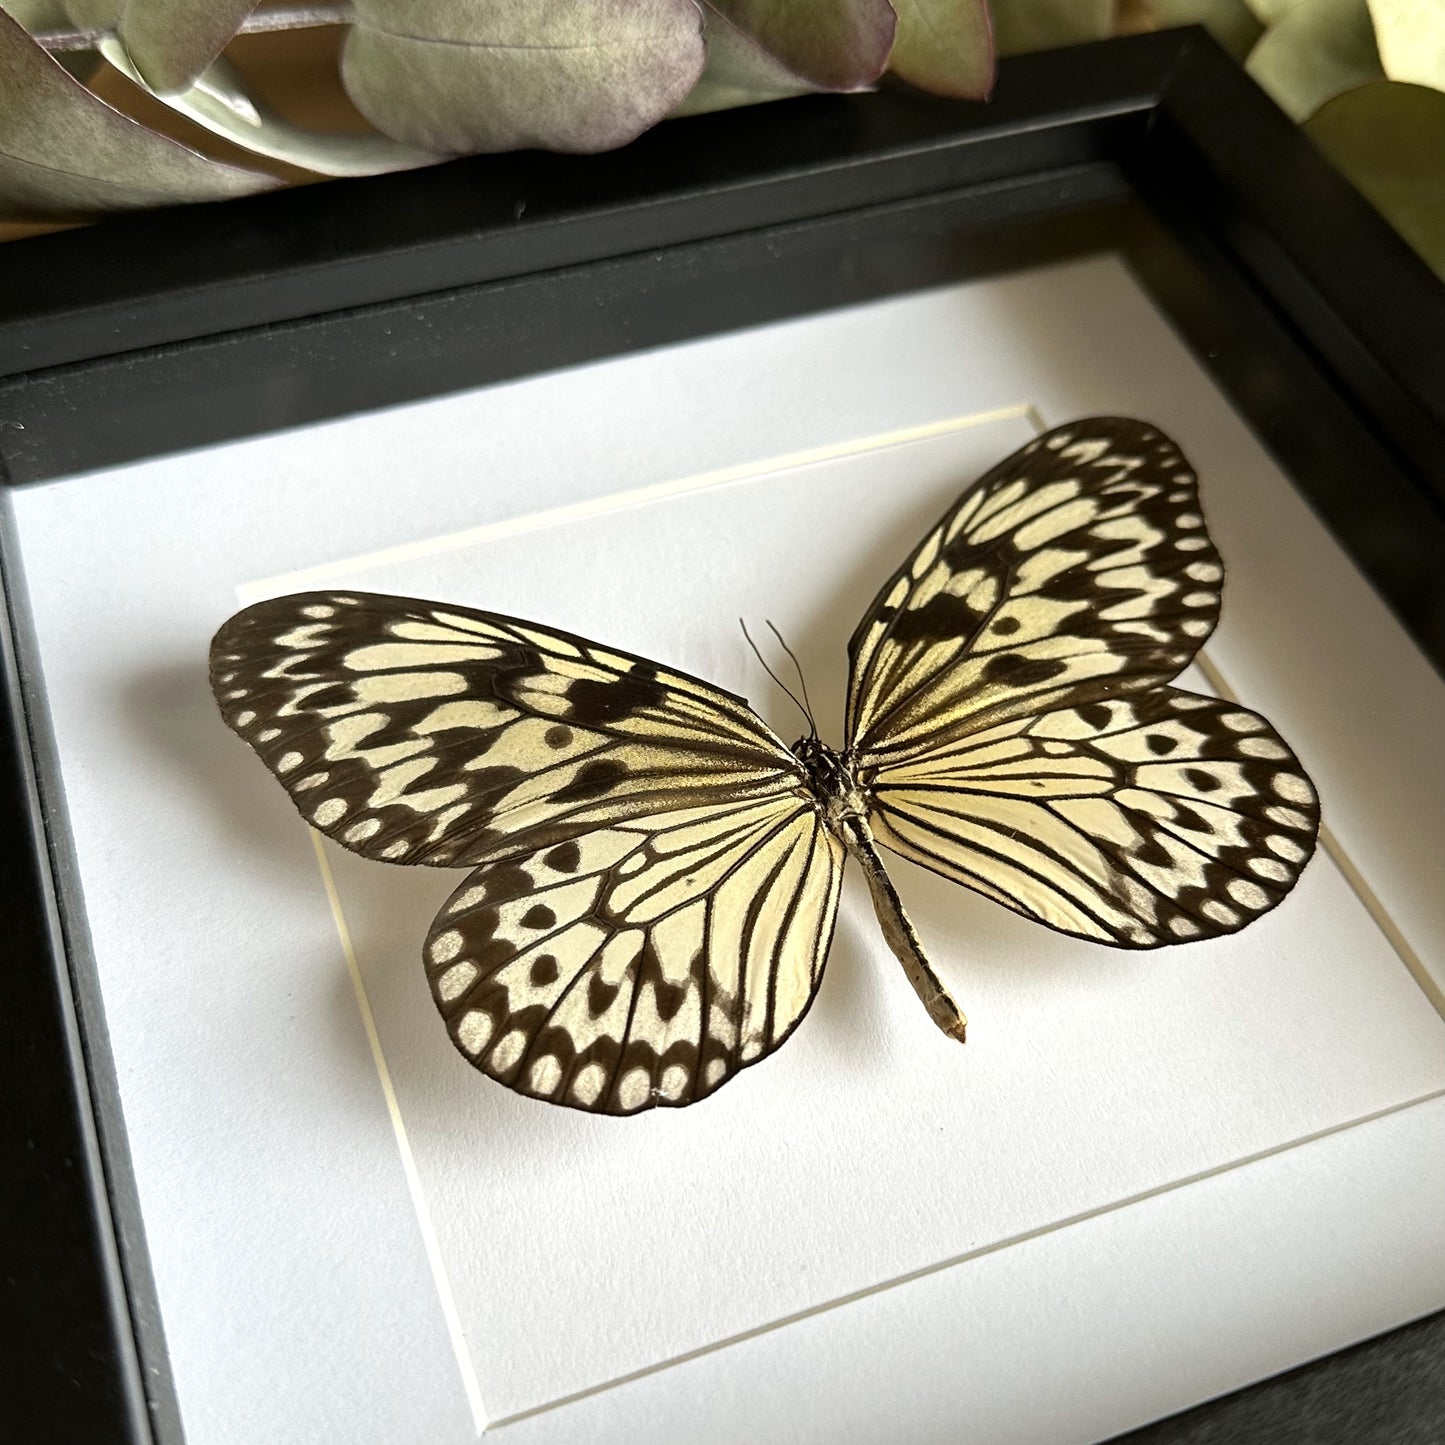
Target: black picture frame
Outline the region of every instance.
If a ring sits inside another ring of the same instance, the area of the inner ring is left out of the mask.
[[[584,159],[530,154],[470,159],[423,171],[109,220],[92,228],[9,243],[0,250],[0,567],[4,574],[0,909],[11,945],[0,989],[0,1182],[6,1234],[4,1438],[137,1442],[182,1440],[84,928],[9,512],[10,489],[78,471],[972,276],[1110,248],[1123,257],[1439,668],[1445,656],[1445,288],[1201,29],[1137,37],[1005,61],[989,105],[956,105],[893,87],[869,96],[812,98],[667,124],[616,154]],[[1445,1314],[1120,1438],[1138,1442],[1406,1439],[1431,1414],[1445,1420]]]

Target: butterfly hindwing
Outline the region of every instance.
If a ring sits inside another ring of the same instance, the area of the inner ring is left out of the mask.
[[[701,805],[599,829],[545,849],[502,859],[472,872],[438,915],[426,946],[428,977],[454,1043],[477,1068],[524,1094],[600,1113],[627,1114],[658,1105],[685,1105],[714,1091],[737,1071],[780,1047],[806,1011],[819,984],[834,924],[844,851],[813,808],[795,798],[779,795],[749,805]]]
[[[385,861],[453,866],[473,864],[508,850],[538,848],[623,819],[710,802],[744,802],[802,788],[798,762],[742,700],[700,680],[562,632],[496,614],[390,596],[317,591],[258,603],[227,621],[211,645],[211,681],[226,721],[257,751],[311,824],[355,852]]]
[[[871,821],[879,843],[1058,930],[1121,947],[1150,948],[1234,932],[1282,900],[1314,849],[1319,817],[1315,792],[1289,748],[1264,719],[1237,704],[1159,688],[1136,697],[1092,703],[999,724],[919,759],[877,770],[864,779],[876,806]]]
[[[986,474],[933,528],[880,592],[850,640],[849,747],[878,761],[916,754],[972,729],[1014,717],[1161,685],[1179,674],[1217,619],[1223,571],[1199,513],[1195,476],[1176,446],[1153,426],[1122,418],[1096,418],[1065,425],[1042,436]]]

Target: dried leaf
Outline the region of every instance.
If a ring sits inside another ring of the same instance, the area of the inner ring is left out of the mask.
[[[1341,95],[1325,105],[1304,125],[1305,132],[1443,278],[1445,269],[1445,94],[1432,88],[1391,81],[1377,81]]]
[[[215,162],[132,121],[96,98],[62,69],[6,12],[0,10],[0,169],[0,212],[12,216],[71,215],[98,210],[225,198],[268,189],[277,184],[271,177]]]
[[[811,0],[805,5],[796,0],[703,0],[705,12],[714,12],[805,85],[821,90],[848,91],[868,87],[883,74],[894,44],[897,16],[889,0]],[[714,28],[709,26],[710,63]]]
[[[897,35],[889,68],[901,78],[929,92],[962,99],[984,99],[991,92],[995,73],[995,50],[993,29],[986,0],[893,0],[899,17]]]
[[[440,153],[492,152],[532,146],[590,153],[623,145],[672,111],[695,85],[705,61],[701,15],[693,0],[491,0],[484,6],[464,0],[358,0],[358,20],[343,51],[343,80],[354,103],[377,128],[403,142]]]
[[[414,168],[436,162],[441,157],[374,134],[329,134],[310,131],[289,123],[247,92],[241,73],[224,56],[217,58],[187,90],[160,98],[169,108],[255,154],[278,160],[322,176],[359,176]],[[136,84],[149,88],[118,39],[102,40],[101,52],[112,65]]]
[[[223,50],[257,4],[259,0],[127,0],[120,21],[119,36],[136,71],[152,94],[166,96],[187,90]]]
[[[1301,121],[1330,99],[1351,88],[1383,77],[1366,0],[1298,0],[1263,36],[1249,56],[1246,69],[1292,119]]]
[[[1445,90],[1445,4],[1440,0],[1368,0],[1383,69],[1389,79]],[[1445,167],[1445,152],[1441,152],[1440,166]]]
[[[1001,56],[1106,38],[1113,32],[1116,0],[993,0],[992,9],[996,47]]]

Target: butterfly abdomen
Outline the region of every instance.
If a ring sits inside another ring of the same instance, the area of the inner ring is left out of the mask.
[[[876,850],[868,821],[869,793],[855,775],[850,751],[838,752],[811,734],[793,744],[792,750],[804,768],[810,788],[826,826],[861,865],[884,937],[934,1022],[948,1035],[963,1043],[967,1020],[932,969],[916,932]]]

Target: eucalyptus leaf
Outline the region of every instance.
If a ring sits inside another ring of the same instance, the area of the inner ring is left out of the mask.
[[[487,0],[358,0],[357,20],[343,51],[342,78],[354,103],[378,129],[406,143],[441,153],[491,152],[533,146],[562,151],[594,152],[625,144],[673,110],[694,87],[705,61],[701,13],[692,0]]]
[[[1305,125],[1305,132],[1437,272],[1445,278],[1445,95],[1435,89],[1400,82],[1376,81],[1341,95],[1323,106]]]
[[[68,28],[71,22],[64,0],[4,0],[3,9],[24,28],[33,35],[49,31],[62,31]]]
[[[716,11],[705,12],[706,66],[697,84],[672,113],[676,117],[700,114],[780,99],[817,90],[817,86],[807,82]]]
[[[73,30],[73,25],[64,0],[3,0],[3,8],[33,36],[64,33]],[[98,54],[90,48],[79,47],[54,51],[52,56],[71,74],[84,83],[101,64]]]
[[[248,93],[242,75],[223,55],[212,62],[192,86],[180,93],[158,97],[170,108],[249,151],[325,176],[356,176],[408,169],[433,163],[441,157],[374,134],[328,134],[312,132],[290,124]],[[108,61],[135,83],[149,89],[148,80],[137,71],[121,41],[113,37],[100,41],[100,50]]]
[[[901,78],[929,92],[961,99],[984,99],[991,92],[995,74],[994,33],[986,0],[893,0],[898,16],[897,34],[889,68]]]
[[[803,83],[822,90],[847,91],[863,88],[875,82],[887,67],[899,20],[889,0],[786,0],[703,0],[704,12],[713,11]],[[708,35],[709,47],[714,43],[711,24]]]
[[[278,184],[272,177],[215,162],[132,121],[97,98],[66,73],[5,11],[0,10],[0,185],[0,214],[22,216],[79,214],[91,211],[233,197],[268,189]]]
[[[1265,26],[1244,0],[1147,0],[1145,10],[1154,27],[1160,29],[1201,23],[1236,60],[1243,61],[1261,37]]]
[[[111,31],[118,28],[127,0],[64,0],[64,8],[72,24],[79,29],[99,31]]]
[[[1116,0],[993,0],[992,11],[996,48],[1001,56],[1103,39],[1113,33]]]
[[[1300,121],[1344,91],[1383,77],[1366,0],[1298,0],[1262,37],[1248,58],[1246,69],[1292,119]]]
[[[1383,70],[1389,79],[1445,90],[1445,0],[1368,0]],[[1445,169],[1445,152],[1440,165]]]
[[[152,94],[165,96],[187,90],[226,47],[259,0],[126,0],[120,21],[119,36],[136,71]]]
[[[1247,0],[1248,6],[1262,25],[1269,26],[1281,19],[1287,12],[1300,4],[1304,0]]]

